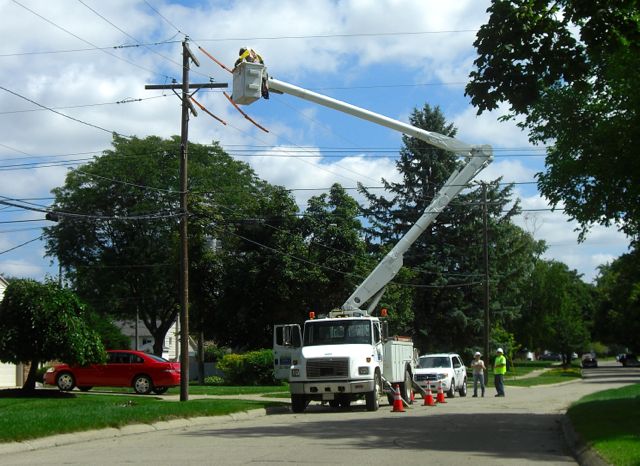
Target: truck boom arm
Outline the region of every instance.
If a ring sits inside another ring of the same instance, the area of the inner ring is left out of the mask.
[[[437,133],[428,131],[317,93],[269,77],[268,82],[270,90],[295,96],[389,128],[419,139],[438,148],[466,156],[466,163],[461,169],[454,172],[443,186],[418,220],[360,285],[342,306],[344,311],[355,311],[373,298],[373,302],[369,305],[369,312],[376,305],[385,287],[395,276],[402,266],[404,253],[428,227],[449,203],[492,159],[492,149],[489,145],[471,146],[456,139]],[[248,104],[260,98],[260,81],[265,74],[264,65],[253,63],[242,63],[234,71],[234,100],[241,104]]]

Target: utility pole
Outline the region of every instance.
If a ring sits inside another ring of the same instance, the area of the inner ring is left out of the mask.
[[[180,401],[188,401],[189,365],[189,275],[188,242],[188,143],[189,111],[196,117],[197,112],[190,101],[189,89],[212,88],[225,88],[229,86],[225,83],[189,84],[189,74],[191,60],[196,66],[200,66],[199,61],[191,51],[188,44],[188,36],[182,43],[183,67],[181,84],[161,85],[146,85],[144,89],[173,89],[181,89],[182,112],[181,123],[180,168],[180,206],[181,210],[180,233],[180,275],[181,279],[180,294],[180,356],[181,372]]]
[[[490,328],[489,301],[489,270],[488,247],[488,232],[487,209],[487,187],[486,183],[482,183],[483,209],[483,252],[484,274],[484,350],[487,363],[486,366],[488,371],[489,360],[490,356],[489,350]]]

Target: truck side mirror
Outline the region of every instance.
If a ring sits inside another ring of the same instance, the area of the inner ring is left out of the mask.
[[[383,321],[382,323],[381,321],[381,330],[383,342],[387,340],[389,336],[388,323],[387,321]]]

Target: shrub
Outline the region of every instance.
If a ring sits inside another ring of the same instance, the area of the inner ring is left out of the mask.
[[[281,383],[275,379],[273,373],[273,358],[271,349],[264,349],[240,354],[226,354],[218,361],[217,368],[223,372],[225,384],[230,385],[278,385]]]
[[[205,345],[204,350],[204,362],[217,362],[227,354],[231,351],[227,348],[223,347],[219,347],[214,344],[209,345]]]
[[[212,385],[219,386],[224,385],[224,380],[222,377],[213,375],[215,376],[209,376],[204,379],[204,384],[207,385]]]

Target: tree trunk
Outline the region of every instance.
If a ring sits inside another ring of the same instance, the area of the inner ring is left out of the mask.
[[[35,390],[36,379],[38,366],[40,361],[34,360],[31,363],[27,378],[24,383],[22,389],[26,391],[31,391]]]

